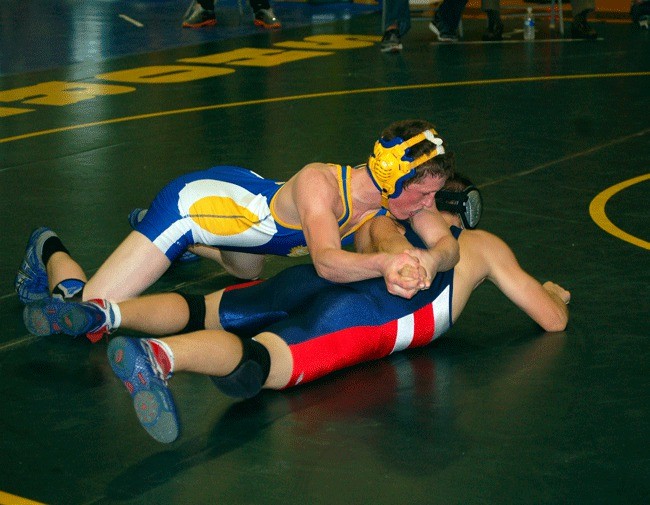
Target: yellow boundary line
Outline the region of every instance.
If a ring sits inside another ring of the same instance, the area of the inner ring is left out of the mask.
[[[510,78],[483,80],[458,81],[445,83],[436,83],[388,87],[366,88],[362,89],[314,93],[289,96],[210,105],[137,115],[63,127],[29,133],[0,139],[0,143],[6,143],[41,136],[80,129],[167,116],[220,109],[245,106],[266,104],[307,99],[311,99],[371,93],[452,87],[502,84],[565,80],[632,77],[650,76],[650,72],[625,72],[621,73],[587,74]]]
[[[43,503],[16,496],[11,494],[0,491],[0,504],[3,505],[44,505]]]
[[[605,212],[605,207],[610,198],[619,192],[631,186],[650,179],[650,173],[621,182],[603,191],[594,198],[590,204],[589,209],[590,216],[596,224],[608,233],[622,240],[650,251],[650,243],[634,236],[622,230],[612,223],[607,216]]]

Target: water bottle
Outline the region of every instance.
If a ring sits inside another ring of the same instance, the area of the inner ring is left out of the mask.
[[[523,35],[524,40],[530,41],[535,39],[535,23],[533,14],[532,7],[528,7],[527,10],[526,16],[524,20]]]

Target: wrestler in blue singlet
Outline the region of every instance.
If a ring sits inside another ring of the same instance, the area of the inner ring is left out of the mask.
[[[292,378],[287,387],[316,379],[333,371],[366,361],[380,358],[399,350],[427,344],[450,328],[452,324],[453,269],[436,274],[429,289],[419,292],[411,300],[389,294],[383,278],[378,278],[345,284],[335,284],[319,277],[312,265],[298,265],[285,270],[267,281],[252,285],[227,289],[223,295],[218,313],[223,328],[244,337],[250,337],[265,331],[279,335],[290,347],[294,362]],[[417,247],[425,247],[416,235],[409,232],[406,237]],[[457,238],[461,230],[452,226],[452,233]]]
[[[202,244],[225,250],[284,256],[298,256],[308,254],[304,233],[300,227],[281,222],[274,213],[274,197],[284,183],[264,178],[247,169],[231,166],[219,166],[179,177],[165,186],[155,198],[143,220],[136,229],[147,237],[172,261],[186,250],[189,245]],[[340,230],[347,224],[351,216],[351,197],[349,189],[351,167],[339,166],[339,179],[344,210],[338,221]],[[342,245],[352,244],[352,236],[358,225],[342,237]],[[375,215],[386,213],[383,209]]]

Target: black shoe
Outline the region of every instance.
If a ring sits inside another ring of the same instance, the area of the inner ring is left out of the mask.
[[[650,0],[643,1],[637,1],[631,6],[630,15],[634,23],[640,27],[640,28],[649,29],[650,15]]]
[[[183,18],[182,27],[187,28],[199,28],[217,25],[216,17],[214,10],[209,10],[204,8],[195,0],[193,0],[190,5]]]
[[[501,41],[503,37],[502,37],[504,26],[500,19],[492,23],[489,24],[487,29],[482,36],[482,40],[487,41]]]
[[[435,16],[429,24],[429,29],[440,42],[458,42],[458,37],[457,32],[450,31],[445,27],[441,21],[440,22]]]
[[[589,11],[584,11],[579,14],[575,16],[571,28],[571,32],[572,38],[581,39],[587,39],[591,40],[596,39],[598,35],[594,28],[588,23],[586,17]]]
[[[388,29],[384,34],[382,38],[380,48],[381,52],[386,52],[395,53],[401,51],[403,47],[401,41],[400,35],[398,29]]]
[[[266,29],[277,29],[281,28],[281,23],[274,13],[273,9],[269,7],[268,9],[260,9],[254,13],[254,25],[262,27]]]

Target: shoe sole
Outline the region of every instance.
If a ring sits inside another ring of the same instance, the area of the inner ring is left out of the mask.
[[[440,42],[457,42],[458,39],[456,38],[444,36],[432,22],[430,22],[429,25],[429,29],[435,36]]]
[[[207,20],[199,23],[193,24],[183,22],[182,27],[185,28],[190,28],[194,29],[212,26],[215,26],[218,22],[214,19],[210,19],[212,20]]]
[[[71,336],[77,336],[85,334],[89,325],[93,322],[89,320],[87,313],[80,306],[73,302],[67,302],[53,298],[26,304],[23,310],[23,320],[26,327],[31,334],[39,336],[46,336],[56,334],[63,334]]]
[[[402,45],[398,45],[400,46],[396,46],[388,48],[381,48],[380,51],[384,53],[396,53],[401,52],[402,48],[403,49]]]
[[[263,21],[258,20],[254,20],[254,25],[257,26],[267,29],[276,29],[281,28],[281,23],[268,24],[263,22]]]
[[[149,358],[137,339],[121,337],[115,337],[110,343],[107,350],[109,362],[116,376],[122,381],[133,400],[133,405],[139,422],[151,437],[162,443],[170,443],[176,440],[179,434],[179,423],[173,398],[166,384],[155,375],[149,362]]]

